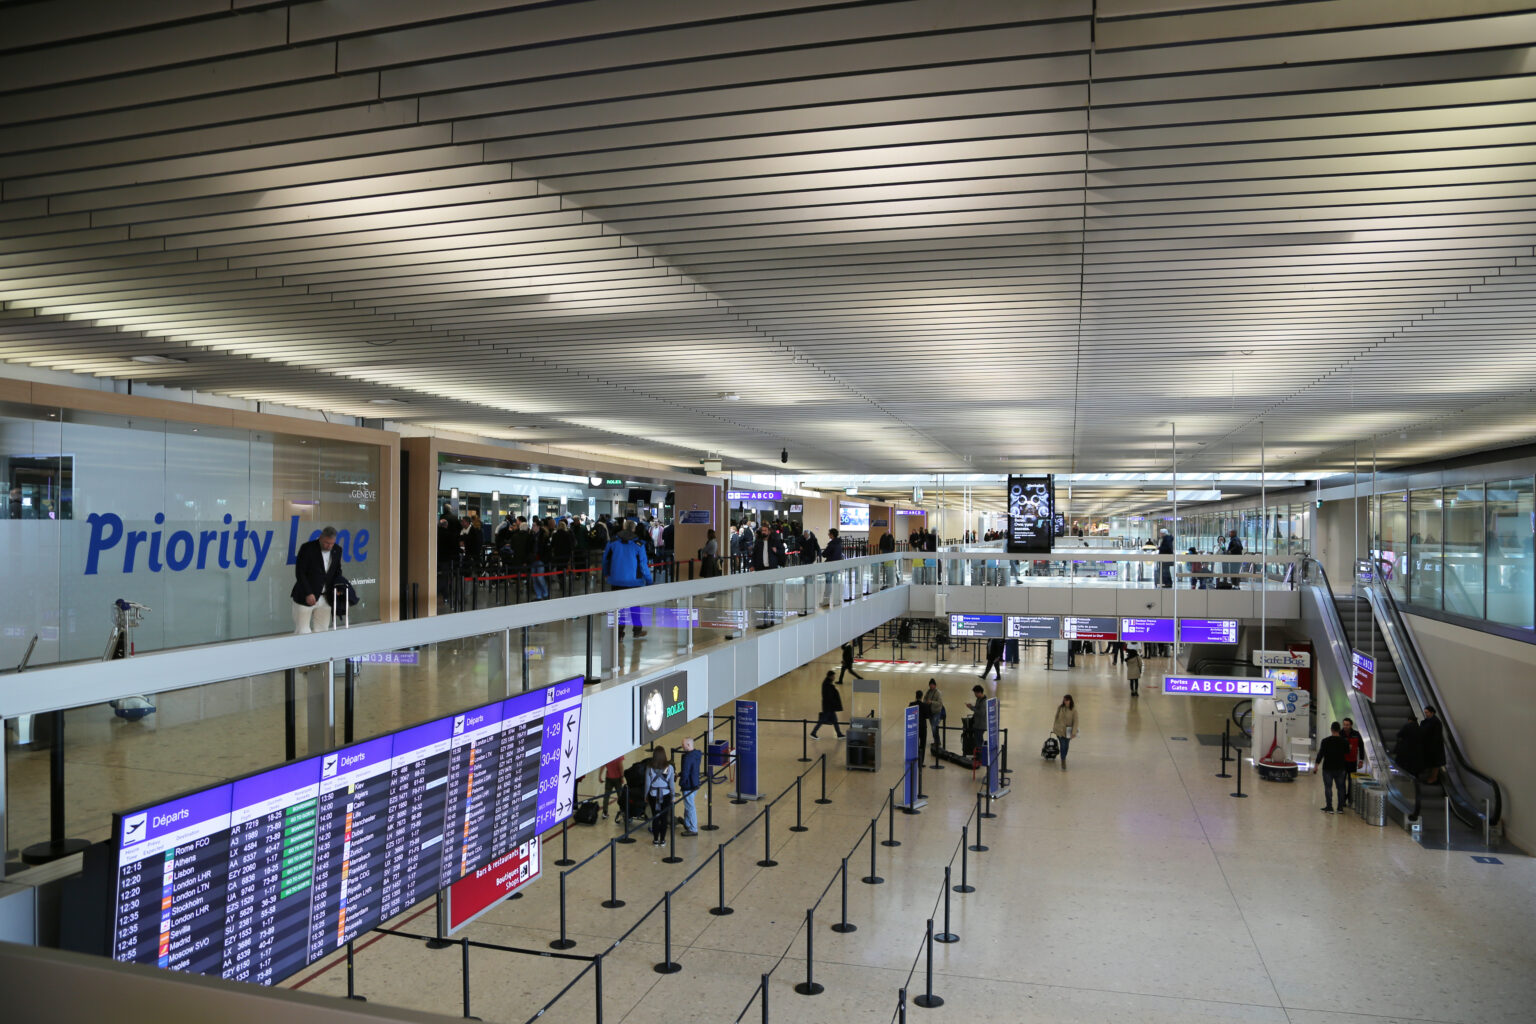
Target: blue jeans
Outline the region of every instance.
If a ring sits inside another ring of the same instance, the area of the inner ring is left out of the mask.
[[[1347,774],[1345,770],[1333,770],[1323,769],[1323,776],[1325,799],[1325,807],[1331,809],[1336,806],[1341,810],[1345,802],[1345,789]],[[1337,796],[1337,804],[1335,805],[1333,797],[1336,790]]]
[[[540,575],[545,572],[545,564],[537,560],[532,563],[531,572],[534,574],[531,579],[532,596],[536,599],[544,599],[549,597],[550,591],[546,578]]]
[[[683,793],[682,799],[683,803],[683,826],[686,831],[697,831],[697,815],[695,803],[696,790],[690,790]]]
[[[1067,736],[1058,735],[1059,751],[1059,759],[1064,766],[1068,753],[1071,740]]]

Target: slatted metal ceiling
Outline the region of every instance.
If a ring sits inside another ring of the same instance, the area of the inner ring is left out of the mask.
[[[1391,463],[1536,437],[1536,292],[1534,7],[1495,0],[1216,4],[1191,0],[976,0],[492,3],[485,0],[326,0],[308,3],[65,0],[0,6],[0,359],[680,464],[717,451],[738,467],[773,465],[786,445],[794,471],[1141,470],[1167,466],[1172,422],[1188,472],[1255,467],[1261,421],[1269,467],[1310,471],[1349,465],[1358,449]]]

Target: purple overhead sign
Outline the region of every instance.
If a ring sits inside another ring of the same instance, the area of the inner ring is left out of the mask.
[[[1163,681],[1163,693],[1169,695],[1198,695],[1203,696],[1272,697],[1274,693],[1274,681],[1265,679],[1206,677],[1200,676],[1166,676]]]
[[[783,493],[779,490],[760,490],[756,491],[746,490],[729,490],[728,495],[728,501],[783,501]]]

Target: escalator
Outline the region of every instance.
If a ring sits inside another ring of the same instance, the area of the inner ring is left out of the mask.
[[[1420,782],[1396,764],[1391,754],[1397,735],[1407,722],[1421,718],[1426,705],[1445,711],[1445,704],[1421,659],[1390,591],[1380,584],[1361,584],[1354,594],[1339,595],[1333,590],[1321,565],[1309,557],[1303,566],[1304,593],[1303,620],[1313,635],[1318,670],[1330,678],[1338,701],[1328,710],[1334,720],[1351,713],[1366,738],[1369,754],[1388,787],[1391,818],[1415,823],[1422,831],[1421,844],[1450,849],[1481,849],[1501,834],[1502,792],[1498,783],[1469,764],[1450,717],[1442,713],[1446,764],[1441,781],[1433,785]],[[1372,656],[1375,661],[1375,702],[1365,700],[1352,688],[1351,648]],[[1319,731],[1325,730],[1324,708],[1319,708]]]

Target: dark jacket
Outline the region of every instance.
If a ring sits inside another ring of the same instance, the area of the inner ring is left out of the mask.
[[[805,530],[802,534],[800,540],[800,560],[802,564],[808,564],[816,562],[820,556],[820,548],[819,541],[815,534],[809,530]]]
[[[1235,555],[1244,553],[1244,549],[1241,540],[1236,537],[1232,537],[1229,542],[1225,550],[1225,554],[1231,554]]]
[[[326,569],[320,541],[315,538],[301,545],[296,556],[295,569],[296,581],[290,596],[295,604],[307,605],[307,596],[314,596],[319,600],[331,595],[342,580],[342,548],[334,545],[330,553],[330,567]]]
[[[842,548],[842,542],[840,537],[835,537],[831,539],[823,550],[822,556],[825,561],[832,561],[843,560],[844,556]]]
[[[841,663],[843,667],[851,669],[854,663],[854,649],[852,644],[844,644],[841,649]]]
[[[1346,767],[1348,748],[1348,743],[1342,736],[1331,734],[1320,742],[1318,750],[1318,758],[1321,768],[1326,771],[1343,771]]]
[[[703,752],[696,749],[691,751],[684,751],[681,757],[679,780],[679,787],[684,794],[695,791],[701,787],[701,766],[703,758]]]
[[[929,532],[924,535],[924,550],[928,552],[937,552],[938,548],[938,538],[937,533]]]
[[[878,546],[879,552],[883,554],[894,553],[896,546],[896,542],[893,534],[887,532],[881,536]]]
[[[751,548],[751,562],[753,570],[777,569],[785,564],[784,550],[781,542],[777,541],[777,536],[764,531],[758,534]]]
[[[532,560],[535,542],[532,532],[528,529],[518,529],[512,532],[508,542],[508,555],[513,565],[522,566],[528,565]]]
[[[460,552],[460,536],[462,528],[458,518],[446,514],[440,521],[438,532],[438,555],[439,561],[450,562],[456,559]]]
[[[1410,720],[1399,730],[1393,751],[1393,758],[1398,767],[1409,774],[1416,775],[1424,769],[1420,727],[1418,721]]]
[[[542,563],[547,566],[553,561],[553,534],[541,529],[534,536],[534,560]]]
[[[1174,554],[1174,539],[1171,534],[1163,534],[1159,540],[1157,549],[1159,554]]]
[[[569,529],[563,530],[558,529],[552,533],[550,541],[551,555],[554,564],[562,567],[568,565],[572,561],[575,545],[575,540],[573,534]]]
[[[1419,726],[1420,745],[1422,768],[1427,769],[1444,766],[1446,762],[1443,728],[1440,718],[1426,716]]]
[[[989,661],[1000,660],[1003,658],[1004,650],[1004,640],[997,638],[988,639],[987,650],[987,657]]]
[[[843,711],[843,705],[840,694],[834,682],[830,679],[823,679],[821,709],[825,713],[836,713]]]

